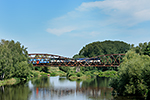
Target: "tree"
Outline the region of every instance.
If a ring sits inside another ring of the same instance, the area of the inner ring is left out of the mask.
[[[0,77],[3,79],[5,79],[13,77],[20,77],[27,78],[28,74],[29,76],[30,70],[28,62],[28,53],[26,49],[28,48],[24,48],[23,44],[22,47],[20,42],[16,42],[16,44],[12,39],[11,41],[5,40],[1,40],[0,45]]]
[[[108,41],[99,42],[99,41],[88,44],[79,51],[79,54],[75,55],[74,58],[77,57],[92,57],[100,55],[111,54],[115,54],[126,53],[130,48],[131,47],[130,44],[124,43],[126,42],[118,41],[112,41],[108,40]]]
[[[144,55],[146,55],[150,56],[150,42],[149,42],[144,51]]]
[[[14,66],[15,70],[14,75],[15,77],[24,78],[25,78],[30,75],[30,68],[29,70],[27,61],[20,61],[22,62],[17,62]]]
[[[7,78],[9,78],[13,76],[14,69],[13,66],[13,62],[11,52],[7,45],[0,44],[0,74],[2,79]]]
[[[146,55],[140,55],[136,53],[134,53],[136,52],[132,50],[128,52],[127,52],[124,58],[123,57],[123,62],[121,64],[118,72],[118,76],[112,79],[112,81],[110,85],[114,88],[114,90],[118,92],[121,95],[140,95],[144,97],[148,90],[149,89],[150,89],[149,83],[150,83],[149,79],[150,67],[150,57]]]

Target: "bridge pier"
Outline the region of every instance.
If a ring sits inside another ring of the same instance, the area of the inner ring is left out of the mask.
[[[76,73],[79,72],[80,72],[80,67],[78,65],[76,68]]]

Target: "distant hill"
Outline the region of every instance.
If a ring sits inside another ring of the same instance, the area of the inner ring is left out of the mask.
[[[108,40],[101,42],[99,41],[91,43],[88,44],[79,51],[79,54],[74,55],[73,58],[79,58],[88,57],[92,57],[100,55],[111,54],[119,54],[123,53],[123,54],[125,53],[130,49],[131,45],[126,43],[122,41],[113,41]]]

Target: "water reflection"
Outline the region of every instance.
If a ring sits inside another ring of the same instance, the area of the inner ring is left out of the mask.
[[[0,100],[50,100],[78,100],[109,100],[113,99],[112,95],[111,94],[112,88],[109,87],[109,79],[107,78],[98,78],[90,80],[84,81],[71,81],[66,78],[67,77],[62,77],[56,76],[58,77],[43,77],[31,80],[26,84],[22,84],[14,86],[9,86],[1,87],[0,90],[0,96],[1,96]]]
[[[12,86],[4,86],[0,87],[0,100],[28,100],[30,97],[32,92],[29,88],[28,85],[24,84],[18,84],[20,85]]]
[[[69,81],[66,77],[62,77],[56,76],[58,77],[49,77],[51,78],[46,77],[36,80],[32,80],[31,83],[32,83],[34,87],[32,91],[33,92],[33,96],[29,99],[32,100],[36,99],[35,98],[40,100],[43,99],[50,98],[55,100],[60,99],[64,100],[64,99],[68,100],[72,99],[76,100],[77,99],[83,99],[94,100],[99,99],[103,100],[105,99],[109,99],[109,100],[113,98],[111,94],[112,88],[108,87],[109,83],[109,79],[107,78],[98,78],[86,81],[81,82],[75,81]]]
[[[95,100],[95,99],[102,100],[108,100],[113,99],[112,94],[111,96],[112,88],[109,87],[109,83],[110,79],[108,78],[96,78],[90,81],[83,81],[83,82],[80,88],[76,90],[80,92],[78,93],[81,93],[85,95],[89,98]]]

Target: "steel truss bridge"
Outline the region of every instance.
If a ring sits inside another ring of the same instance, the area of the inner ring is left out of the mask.
[[[33,66],[63,66],[61,67],[66,66],[76,66],[81,67],[79,66],[88,67],[118,67],[122,61],[123,58],[125,54],[113,54],[101,55],[89,58],[79,58],[77,59],[69,58],[57,55],[50,54],[46,54],[32,53],[34,54],[29,54],[30,60],[28,60],[30,61],[28,62],[33,64]]]

